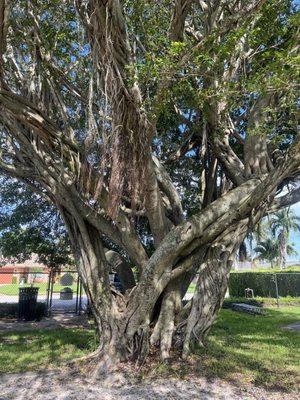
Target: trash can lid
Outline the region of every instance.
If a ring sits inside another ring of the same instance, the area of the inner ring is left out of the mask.
[[[71,288],[67,287],[64,288],[59,291],[61,292],[65,292],[72,293],[73,291]]]

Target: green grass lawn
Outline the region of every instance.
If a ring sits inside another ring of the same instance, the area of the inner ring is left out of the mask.
[[[204,348],[196,348],[195,353],[189,362],[179,361],[176,355],[171,365],[162,363],[148,371],[144,371],[145,376],[167,377],[171,374],[182,379],[186,379],[190,376],[206,376],[209,380],[217,377],[234,383],[240,386],[251,384],[277,390],[291,391],[299,386],[300,368],[300,332],[281,330],[282,326],[295,322],[300,321],[300,307],[291,306],[279,308],[267,309],[267,316],[254,316],[222,309],[217,322],[213,327]]]
[[[226,297],[224,301],[224,305],[228,304],[229,303],[244,303],[265,307],[273,307],[277,306],[277,300],[276,298],[266,297],[256,297],[252,298],[238,297]],[[279,306],[296,306],[300,307],[300,297],[296,297],[288,296],[286,297],[280,297],[278,301],[279,301]],[[227,308],[229,307],[225,307],[223,308]]]
[[[300,307],[283,307],[279,309],[267,309],[267,316],[255,316],[239,313],[229,310],[222,310],[209,338],[206,348],[196,350],[201,359],[198,361],[199,369],[204,371],[205,375],[217,376],[227,379],[234,379],[252,382],[257,385],[288,390],[295,388],[300,376],[300,332],[282,330],[281,326],[300,321]]]
[[[9,296],[15,296],[19,294],[19,288],[20,286],[17,284],[8,284],[0,286],[0,294],[3,294]],[[39,287],[39,294],[42,295],[46,294],[48,283],[34,283],[33,287]],[[53,290],[55,291],[59,291],[64,287],[59,284],[54,284]],[[68,286],[72,288],[74,292],[77,290],[77,284],[72,284],[74,285]],[[26,284],[21,287],[28,286],[32,285]]]
[[[217,377],[235,382],[240,385],[252,383],[274,389],[293,390],[299,377],[300,369],[300,333],[280,329],[283,326],[300,320],[300,307],[283,307],[279,309],[267,309],[267,316],[253,316],[228,310],[221,310],[219,317],[210,334],[205,348],[197,348],[189,363],[178,361],[178,356],[173,364],[160,364],[154,368],[148,369],[144,376],[168,376],[173,373],[177,377],[186,378],[192,374],[204,376],[210,378]],[[62,362],[79,357],[95,349],[96,345],[95,334],[91,329],[76,329],[42,330],[26,332],[8,332],[0,334],[0,373],[35,370],[58,366]]]
[[[48,329],[24,332],[9,332],[0,335],[0,373],[8,373],[34,371],[58,366],[62,363],[84,355],[96,349],[96,337],[93,330],[76,328],[72,329],[61,328],[52,330]]]

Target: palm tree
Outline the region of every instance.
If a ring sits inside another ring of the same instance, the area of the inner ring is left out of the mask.
[[[257,223],[253,229],[247,235],[247,243],[249,243],[249,249],[251,264],[253,267],[253,251],[255,251],[256,250],[252,247],[254,243],[258,244],[268,238],[268,235],[270,228],[269,224],[265,218]],[[238,257],[239,261],[244,261],[248,258],[248,254],[245,240],[240,247],[238,254]]]
[[[290,244],[288,244],[287,247],[287,255],[297,255],[298,253],[295,248],[294,245],[294,243]]]
[[[291,231],[300,231],[300,217],[296,216],[294,212],[289,208],[287,208],[274,214],[270,220],[270,224],[274,237],[277,236],[278,242],[279,262],[281,269],[284,269],[286,265],[286,256],[290,254],[288,254],[288,242]]]
[[[272,238],[269,237],[264,240],[258,242],[258,243],[254,250],[258,255],[257,258],[269,261],[271,265],[271,268],[273,268],[275,259],[278,258],[279,252],[278,246],[278,242],[276,239]]]
[[[269,261],[271,265],[271,268],[274,268],[274,261],[276,261],[276,259],[280,257],[279,246],[279,241],[277,238],[271,237],[266,238],[266,239],[259,242],[258,243],[254,250],[258,255],[257,258],[260,259]],[[297,252],[294,247],[294,246],[293,242],[292,244],[288,244],[286,247],[286,254],[289,255],[295,255],[298,253]]]

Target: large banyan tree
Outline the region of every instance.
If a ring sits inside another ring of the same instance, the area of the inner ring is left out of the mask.
[[[67,228],[75,259],[99,332],[99,359],[121,361],[132,359],[143,361],[151,348],[159,348],[163,360],[176,348],[186,358],[196,343],[201,345],[216,317],[226,292],[228,277],[235,255],[249,231],[267,214],[300,200],[297,178],[300,174],[300,141],[296,130],[297,82],[297,14],[288,0],[163,0],[157,1],[133,0],[48,0],[0,0],[0,75],[1,171],[25,183],[40,196],[49,199],[59,211]],[[118,264],[126,292],[120,293],[110,287],[109,276],[112,260]],[[193,299],[183,306],[182,300],[191,282],[196,276],[197,282]]]

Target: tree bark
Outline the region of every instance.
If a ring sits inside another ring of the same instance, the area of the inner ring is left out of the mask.
[[[129,270],[129,266],[118,253],[111,251],[105,251],[101,238],[100,232],[93,226],[69,204],[67,209],[63,206],[58,206],[67,227],[78,270],[92,311],[99,337],[97,371],[98,375],[105,375],[119,368],[121,362],[129,360],[137,360],[142,362],[148,353],[150,328],[150,319],[136,328],[134,335],[126,336],[126,327],[128,323],[126,316],[128,297],[135,283],[133,275]],[[109,280],[109,273],[111,269],[109,263],[113,263],[122,278],[129,294],[123,294],[114,289]]]
[[[178,284],[178,280],[169,284],[165,290],[162,300],[159,316],[156,322],[149,342],[153,345],[160,344],[160,354],[162,360],[166,360],[170,355],[170,350],[172,346],[172,341],[175,328],[176,318],[181,309],[182,305],[182,295],[180,286]]]
[[[118,333],[118,315],[123,302],[119,302],[112,296],[109,279],[109,267],[106,259],[103,245],[101,241],[99,232],[91,225],[78,215],[76,217],[70,214],[64,207],[60,207],[61,213],[65,221],[69,234],[79,274],[82,280],[83,284],[97,328],[100,342],[99,347],[99,354],[105,354],[105,364],[107,364],[109,359],[116,361],[120,360],[125,357],[123,343]],[[106,365],[107,369],[112,365]]]
[[[184,358],[188,356],[190,352],[196,344],[200,346],[204,346],[204,341],[210,329],[217,317],[219,311],[221,307],[227,290],[229,274],[232,267],[233,261],[236,253],[247,232],[247,221],[243,221],[226,230],[219,237],[210,247],[204,260],[199,275],[194,296],[192,300],[191,310],[186,321],[186,326],[184,332],[184,338],[182,354]]]

